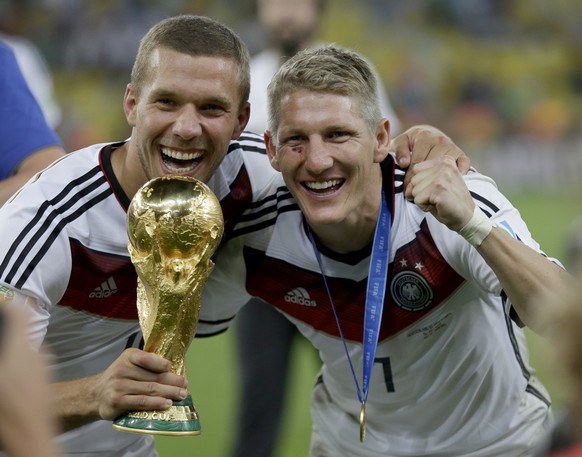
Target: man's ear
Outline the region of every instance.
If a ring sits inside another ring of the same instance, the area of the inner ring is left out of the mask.
[[[376,131],[376,150],[374,156],[374,162],[379,163],[383,161],[390,152],[390,122],[386,119],[382,119],[378,124]]]
[[[276,149],[273,136],[272,136],[271,132],[267,130],[264,134],[264,140],[267,152],[271,165],[276,171],[280,171],[280,170],[276,153]]]
[[[135,127],[136,123],[136,113],[137,97],[135,89],[131,84],[127,84],[124,96],[123,104],[124,108],[124,112],[128,123],[131,128]]]
[[[246,127],[249,121],[250,117],[250,103],[247,101],[239,111],[237,118],[238,123],[233,132],[231,139],[234,140],[238,139]]]

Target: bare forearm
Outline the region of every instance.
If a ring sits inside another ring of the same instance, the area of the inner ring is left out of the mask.
[[[490,233],[477,249],[481,255],[497,276],[504,290],[518,314],[522,322],[537,333],[542,335],[546,332],[544,313],[548,307],[556,306],[555,302],[561,291],[566,290],[572,285],[573,279],[566,271],[536,251],[509,236],[504,230],[496,227]]]
[[[62,432],[70,430],[95,421],[100,419],[98,402],[95,393],[94,384],[96,376],[56,383],[52,385],[55,401],[56,415],[60,428]]]

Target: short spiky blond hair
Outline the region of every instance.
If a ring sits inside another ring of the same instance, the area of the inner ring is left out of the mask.
[[[331,44],[324,46],[306,49],[299,52],[284,63],[275,75],[268,87],[268,128],[272,135],[277,136],[280,119],[280,104],[284,96],[299,90],[306,90],[352,96],[358,100],[362,116],[372,132],[382,117],[380,110],[378,95],[378,83],[375,71],[370,63],[362,56],[354,51]]]

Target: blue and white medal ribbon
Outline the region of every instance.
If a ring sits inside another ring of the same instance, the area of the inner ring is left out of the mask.
[[[383,190],[382,192],[380,215],[376,225],[369,268],[365,308],[363,342],[363,367],[362,390],[360,388],[341,328],[339,320],[323,268],[321,257],[312,234],[308,226],[308,234],[314,250],[315,255],[319,265],[328,296],[356,387],[358,398],[361,404],[359,419],[360,425],[360,439],[362,443],[365,437],[366,417],[366,403],[368,396],[370,380],[378,342],[383,310],[389,260],[389,249],[391,216]]]

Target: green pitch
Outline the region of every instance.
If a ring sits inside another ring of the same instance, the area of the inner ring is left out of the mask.
[[[199,414],[202,426],[202,434],[194,437],[156,437],[157,448],[161,457],[228,457],[236,424],[236,415],[238,388],[238,371],[232,330],[217,337],[195,340],[188,353],[187,368],[191,394]],[[547,254],[559,258],[563,257],[565,238],[569,223],[582,215],[582,193],[578,191],[570,195],[523,193],[508,196],[514,205],[519,208],[534,237],[542,246]],[[292,364],[293,377],[287,397],[288,407],[282,428],[278,457],[294,457],[307,455],[310,429],[309,401],[311,388],[317,371],[310,348],[302,342],[295,347]],[[562,398],[554,368],[547,362],[545,342],[538,337],[530,335],[532,364],[537,368],[539,376],[551,392],[555,404],[559,404]]]
[[[236,415],[238,388],[238,367],[235,357],[233,332],[230,330],[216,337],[195,340],[189,350],[187,360],[187,374],[192,398],[199,414],[202,427],[202,434],[194,437],[156,437],[157,448],[161,457],[227,457],[232,444],[237,419]],[[309,411],[310,393],[317,369],[312,350],[304,341],[297,341],[292,360],[292,368],[293,376],[287,398],[288,407],[282,428],[280,447],[277,457],[294,457],[307,455],[311,425]]]

